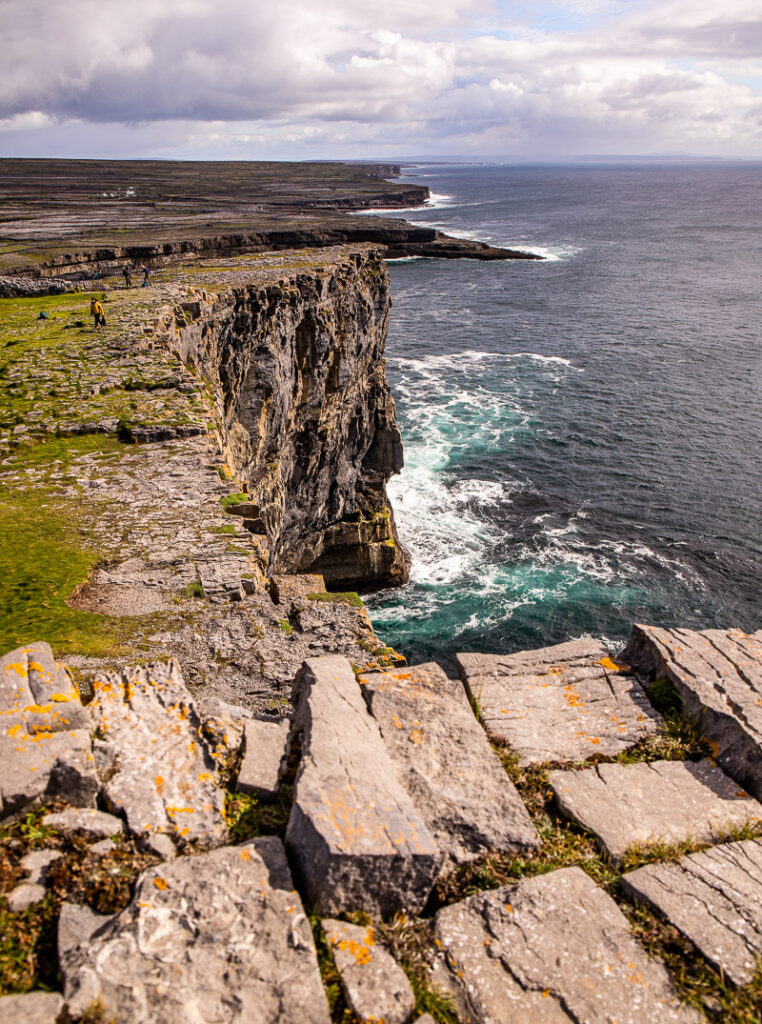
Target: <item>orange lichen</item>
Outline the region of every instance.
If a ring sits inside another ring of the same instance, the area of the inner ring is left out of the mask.
[[[153,881],[154,886],[161,891],[167,890],[168,884],[164,878],[160,877],[155,877]]]

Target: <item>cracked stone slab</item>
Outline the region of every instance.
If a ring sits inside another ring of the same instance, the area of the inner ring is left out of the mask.
[[[71,955],[81,946],[86,946],[98,931],[113,919],[114,915],[102,915],[95,912],[87,906],[66,901],[61,905],[57,929],[57,949],[60,968],[65,973]]]
[[[538,847],[540,839],[525,807],[473,713],[462,683],[448,678],[442,668],[434,663],[390,672],[368,674],[360,677],[367,704],[380,728],[386,747],[420,816],[453,866],[464,863],[494,851],[518,851]]]
[[[121,1024],[176,1024],[180,1021],[213,1021],[217,1024],[274,1024],[285,1021],[329,1024],[330,1018],[310,926],[292,882],[281,841],[268,836],[237,847],[226,847],[193,857],[182,857],[144,872],[138,880],[133,901],[85,943],[68,953],[63,965],[65,999],[74,1017],[94,1001],[100,999],[108,1016],[117,1013]]]
[[[350,663],[343,657],[331,656],[306,660],[295,682],[296,711],[295,728],[302,738],[302,755],[286,837],[287,846],[300,875],[309,904],[328,915],[356,909],[387,915],[400,910],[415,912],[423,906],[438,875],[442,857],[435,842],[400,781],[396,769],[386,749],[377,723],[369,714]]]
[[[750,635],[736,629],[696,631],[684,629],[667,629],[635,624],[622,656],[635,670],[650,679],[666,677],[675,685],[689,716],[699,717],[702,732],[714,745],[718,764],[757,798],[762,800],[762,629]]]
[[[20,995],[13,995],[0,997],[0,1020],[5,1024],[60,1024],[65,1018],[63,997],[58,993],[52,992],[35,991]]]
[[[91,747],[88,717],[67,668],[55,660],[48,643],[35,643],[10,652],[0,659],[0,763],[4,767],[0,784],[0,819],[40,800],[43,796],[63,794],[70,803],[88,806],[95,802],[98,787]]]
[[[757,839],[725,844],[683,858],[678,862],[651,864],[624,875],[621,882],[625,893],[651,906],[693,942],[705,957],[737,985],[744,985],[752,980],[762,954],[762,844]]]
[[[287,758],[290,723],[287,719],[275,722],[269,722],[252,719],[245,722],[245,748],[236,785],[237,791],[252,794],[266,800],[272,800],[276,796]]]
[[[573,867],[526,879],[515,885],[479,894],[437,912],[434,931],[455,978],[463,990],[473,1024],[505,1024],[512,1021],[536,1024],[655,1024],[699,1024],[703,1018],[697,1011],[681,1005],[664,965],[648,957],[632,935],[629,924],[616,903],[579,868]]]
[[[407,976],[388,951],[377,944],[373,928],[360,926],[337,920],[325,919],[322,923],[350,1007],[363,1024],[406,1024],[414,1010],[415,998]]]
[[[690,840],[710,842],[731,830],[762,821],[762,807],[711,761],[705,759],[699,762],[665,761],[629,764],[602,764],[579,771],[555,771],[550,773],[549,780],[560,811],[594,833],[599,844],[615,862],[619,862],[629,848],[660,842],[672,844]]]
[[[105,674],[94,682],[94,698],[90,707],[95,734],[94,751],[104,797],[111,808],[124,815],[129,831],[137,836],[166,840],[170,837],[181,848],[190,842],[205,848],[225,843],[224,794],[216,779],[215,762],[195,704],[185,686],[178,663],[172,660]]]
[[[658,732],[661,717],[652,707],[639,682],[612,661],[603,645],[591,639],[582,639],[545,648],[508,655],[458,654],[456,659],[461,677],[470,694],[478,700],[484,724],[491,735],[507,741],[518,756],[521,766],[550,761],[584,760],[594,755],[613,755],[632,746],[645,737]]]

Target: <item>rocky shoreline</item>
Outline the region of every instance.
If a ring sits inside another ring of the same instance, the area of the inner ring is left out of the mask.
[[[0,568],[6,581],[0,612],[0,913],[0,1007],[5,1022],[370,1022],[439,1024],[757,1021],[762,1013],[762,805],[762,632],[668,630],[637,624],[623,653],[586,639],[519,654],[462,653],[455,680],[434,664],[412,666],[377,638],[356,589],[404,583],[407,569],[384,488],[403,458],[383,354],[390,302],[385,240],[336,246],[330,225],[303,247],[259,249],[248,234],[234,243],[153,241],[151,288],[125,288],[117,278],[126,246],[44,251],[31,282],[58,289],[46,272],[100,267],[106,329],[89,328],[86,299],[65,278],[59,292],[10,290],[0,301]],[[308,202],[352,202],[322,180]],[[224,207],[235,177],[210,198]],[[278,183],[260,168],[259,190]],[[94,169],[75,177],[86,192]]]

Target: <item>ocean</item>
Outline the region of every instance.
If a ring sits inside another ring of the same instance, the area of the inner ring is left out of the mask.
[[[387,349],[388,371],[404,445],[405,468],[388,486],[402,541],[411,558],[411,584],[366,598],[378,635],[416,662],[435,659],[450,667],[456,651],[509,652],[591,635],[619,650],[634,621],[694,628],[762,628],[762,330],[762,165],[567,166],[431,165],[409,168],[403,180],[429,185],[433,200],[426,208],[387,213],[458,235],[543,254],[544,262],[416,259],[391,263],[393,306]]]

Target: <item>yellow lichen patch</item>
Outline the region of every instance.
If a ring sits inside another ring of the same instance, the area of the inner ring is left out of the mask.
[[[241,850],[241,860],[248,862],[251,860],[251,856],[250,851],[246,850]]]
[[[24,711],[30,713],[42,714],[47,713],[51,711],[51,704],[40,705],[36,704],[25,706]]]
[[[197,775],[198,780],[202,782],[211,781],[213,778],[212,774],[208,772],[202,772]]]
[[[17,673],[20,677],[26,678],[28,674],[27,668],[27,664],[24,660],[24,662],[11,663],[5,667],[5,671],[8,672],[12,671]]]
[[[571,684],[563,687],[564,694],[564,698],[569,706],[576,707],[584,707],[584,702],[580,696],[576,692]]]
[[[357,965],[365,965],[370,963],[372,959],[372,955],[370,949],[364,944],[351,939],[342,939],[338,941],[334,940],[334,944],[340,951],[347,951],[355,958]]]
[[[410,733],[408,739],[415,744],[420,745],[424,740],[424,736],[422,728],[414,728]]]
[[[609,671],[620,672],[630,672],[630,666],[626,665],[618,665],[609,657],[607,656],[600,659],[599,664],[605,669]]]
[[[190,814],[194,813],[194,808],[190,807],[179,807],[171,806],[166,808],[166,813],[170,816],[174,816],[178,814]]]
[[[17,724],[8,729],[7,736],[13,737],[19,735],[23,731],[21,725]]]
[[[164,784],[164,779],[162,775],[157,775],[154,780],[155,786],[158,792],[163,788]]]
[[[168,884],[164,878],[160,877],[155,877],[153,881],[154,886],[161,891],[167,890]]]

